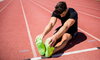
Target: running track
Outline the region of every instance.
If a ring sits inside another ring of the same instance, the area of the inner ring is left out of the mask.
[[[0,2],[0,60],[16,60],[31,59],[32,60],[36,59],[40,59],[51,60],[53,59],[58,60],[100,60],[100,13],[99,15],[100,9],[100,1],[98,0],[63,0],[64,1],[67,3],[68,7],[71,7],[75,9],[78,13],[78,33],[76,37],[70,41],[69,42],[66,47],[62,50],[58,52],[53,55],[52,54],[52,58],[47,58],[40,56],[40,55],[35,44],[35,38],[38,34],[42,33],[45,27],[48,23],[50,19],[52,13],[54,9],[54,6],[61,0],[5,0]],[[61,25],[60,20],[58,20],[52,31],[42,40],[45,42],[45,39],[49,37],[53,34],[54,29]]]

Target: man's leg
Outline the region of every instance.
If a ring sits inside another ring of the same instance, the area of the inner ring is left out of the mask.
[[[61,41],[55,44],[54,48],[55,48],[53,52],[53,54],[58,51],[62,49],[67,45],[68,41],[72,39],[72,38],[71,34],[67,33],[65,33],[62,37]]]

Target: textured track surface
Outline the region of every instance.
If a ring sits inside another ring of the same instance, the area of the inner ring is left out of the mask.
[[[0,2],[0,47],[0,60],[15,60],[32,59],[30,58],[37,59],[42,59],[39,53],[35,44],[35,37],[39,34],[41,34],[48,23],[50,19],[50,18],[55,6],[60,0],[5,0]],[[58,57],[53,58],[45,58],[48,60],[53,60],[51,59],[60,60],[100,60],[100,49],[86,51],[82,51],[82,50],[86,49],[90,49],[100,47],[100,13],[99,15],[100,9],[100,1],[94,0],[73,0],[75,1],[69,0],[62,0],[66,2],[68,7],[71,7],[75,9],[78,13],[78,33],[76,37],[70,41],[69,42],[65,48],[58,52],[53,55],[58,54],[56,55],[63,54],[69,53],[68,55],[62,55]],[[55,29],[62,24],[61,23],[60,20],[58,20],[52,31],[45,37],[43,41],[45,42],[45,39],[53,35],[54,29]],[[71,54],[68,52],[75,52],[78,51],[77,53],[73,53]],[[80,50],[83,52],[78,53]]]

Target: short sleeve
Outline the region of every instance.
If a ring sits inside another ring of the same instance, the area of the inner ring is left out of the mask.
[[[77,16],[77,12],[76,11],[72,13],[71,13],[69,17],[69,19],[73,19],[76,20]]]
[[[50,17],[55,17],[59,18],[59,15],[55,14],[53,10],[52,16]]]

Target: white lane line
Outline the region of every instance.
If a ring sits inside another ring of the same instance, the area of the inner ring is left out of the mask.
[[[86,13],[80,11],[76,11],[78,12],[89,16],[100,19],[100,17],[93,15]]]
[[[99,41],[100,43],[100,39],[97,38],[89,33],[78,27],[78,29],[87,34],[93,38]],[[52,12],[40,5],[30,0],[31,2],[37,5],[47,11],[51,13],[52,13]]]
[[[28,0],[35,4],[47,11],[51,13],[52,13],[52,12],[40,5],[36,3],[31,0]]]
[[[23,52],[28,52],[30,50],[23,50],[19,51],[20,53]]]
[[[84,12],[78,11],[76,12],[78,12],[82,14],[83,14],[96,18],[100,19],[100,17],[90,14]],[[55,4],[48,2],[46,2],[54,5],[55,5]],[[36,3],[35,2],[36,5],[40,6],[42,5],[40,5]],[[33,0],[32,2],[34,3]],[[43,8],[44,10],[44,7],[42,7]],[[82,7],[84,7],[83,5]],[[98,10],[100,10],[99,8]],[[73,3],[73,5],[74,5],[74,4]],[[93,9],[93,8],[92,7],[92,9]],[[45,10],[46,10],[47,9],[45,9]]]
[[[98,50],[98,48],[96,47],[94,48],[92,48],[81,50],[69,52],[62,54],[53,55],[52,57],[56,57],[62,55],[68,55],[80,53],[91,51]]]
[[[12,0],[0,10],[0,12],[6,8],[12,1]]]
[[[76,4],[71,3],[67,3],[69,4],[78,6],[83,7],[84,7],[96,10],[100,10],[100,9],[99,9],[92,7],[84,6]]]
[[[1,2],[5,0],[0,0],[0,2]]]
[[[92,48],[86,49],[75,51],[64,53],[52,55],[51,57],[57,57],[67,55],[76,54],[86,52],[97,50],[99,50],[100,47],[96,47]],[[29,60],[36,60],[44,58],[47,58],[45,57],[38,57],[36,58],[32,58]]]
[[[28,24],[27,20],[23,6],[22,1],[20,0],[21,5],[24,17],[26,25],[29,38],[32,50],[34,58],[35,57],[37,57],[37,56],[34,46],[32,39],[32,38]]]
[[[85,4],[86,6],[86,4],[90,5],[90,3],[92,3],[93,7],[94,5],[98,5],[99,7],[99,4],[97,3],[87,2],[81,1],[77,1],[80,2],[86,3]],[[73,1],[70,2],[72,3],[76,3],[78,2]]]
[[[95,40],[88,40],[88,42],[95,42]]]
[[[100,43],[100,39],[99,39],[85,31],[78,27],[78,29],[90,36],[95,39],[99,41]]]
[[[89,8],[96,10],[100,10],[100,9],[99,9],[92,7],[84,6],[76,4],[70,3],[66,3],[69,4],[74,5],[82,7]],[[50,2],[44,1],[40,1],[43,2],[48,3],[53,5],[57,5],[55,4]]]

